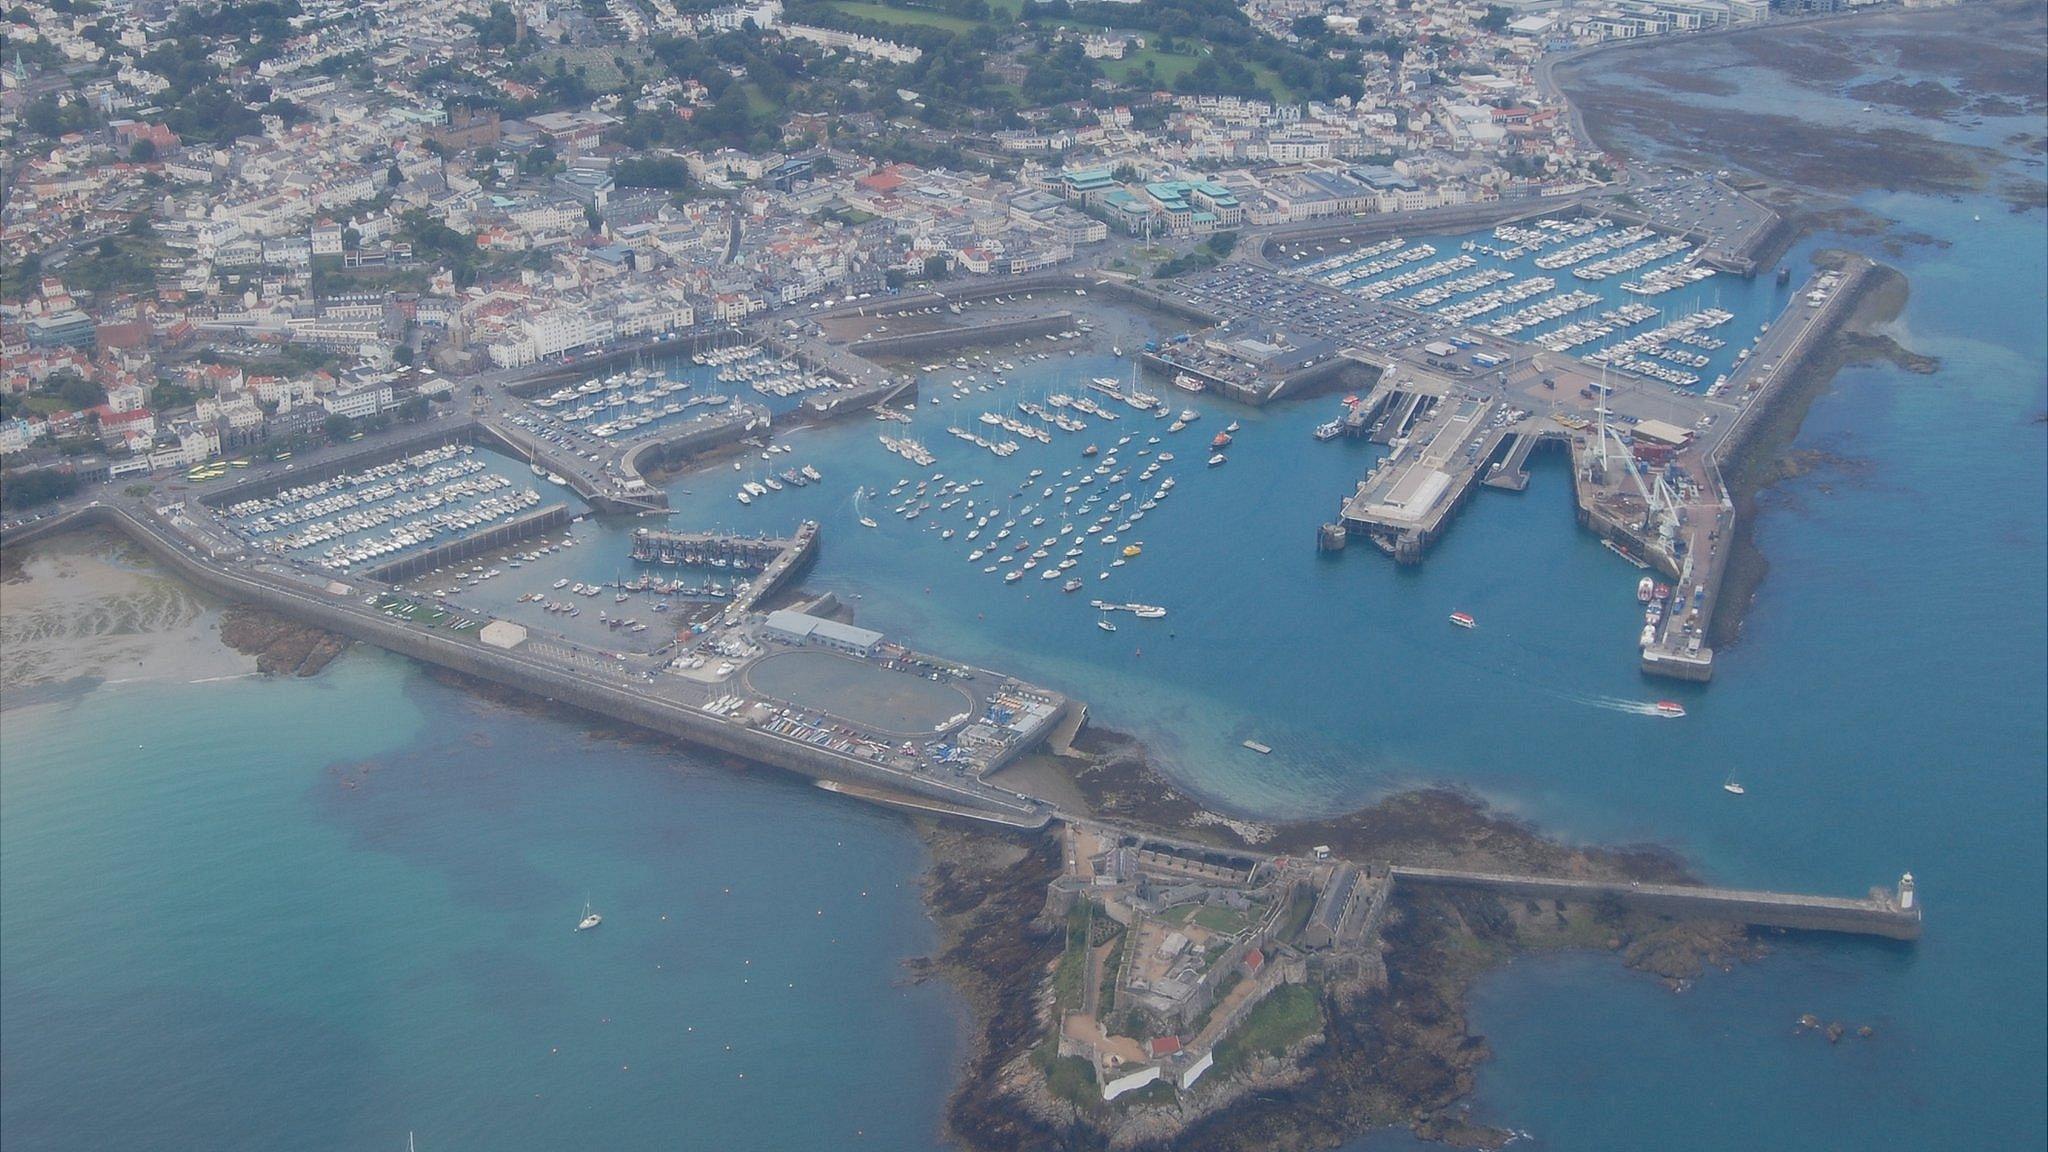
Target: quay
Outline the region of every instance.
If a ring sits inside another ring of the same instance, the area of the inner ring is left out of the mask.
[[[1418,564],[1480,487],[1519,492],[1528,485],[1527,462],[1536,451],[1556,445],[1570,452],[1578,522],[1671,582],[1666,603],[1647,619],[1639,645],[1645,674],[1702,682],[1712,678],[1713,650],[1705,644],[1732,544],[1736,507],[1723,475],[1723,459],[1740,448],[1758,421],[1856,302],[1874,265],[1853,257],[1839,269],[1821,270],[1798,289],[1792,306],[1711,394],[1688,393],[1620,367],[1596,368],[1577,359],[1473,332],[1462,348],[1441,342],[1390,349],[1346,348],[1339,353],[1379,370],[1379,381],[1338,420],[1338,431],[1388,444],[1392,449],[1342,502],[1336,527],[1319,533],[1319,547],[1332,548],[1347,539],[1366,538],[1403,564]]]
[[[1474,872],[1392,865],[1387,872],[1397,884],[1463,888],[1514,896],[1579,901],[1610,899],[1661,915],[1810,931],[1875,936],[1908,941],[1920,938],[1923,912],[1916,901],[1912,876],[1906,873],[1895,890],[1877,889],[1863,899],[1678,885],[1646,884]]]
[[[717,532],[677,532],[642,528],[636,530],[630,555],[635,562],[716,567],[746,572],[761,572],[787,549],[795,545],[795,540],[763,536],[751,536]]]

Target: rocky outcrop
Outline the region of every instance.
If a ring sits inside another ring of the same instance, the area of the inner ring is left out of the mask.
[[[234,605],[224,612],[220,628],[221,641],[236,651],[256,657],[258,671],[266,674],[308,677],[316,675],[346,647],[347,640],[339,635],[286,619],[267,610],[243,605]]]

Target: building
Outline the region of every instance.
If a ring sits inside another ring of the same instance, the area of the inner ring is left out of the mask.
[[[31,317],[26,324],[29,346],[33,348],[74,347],[89,348],[93,346],[96,338],[96,327],[91,317],[82,311],[70,310],[47,315]]]
[[[371,416],[392,405],[393,394],[389,384],[380,384],[343,392],[331,393],[320,398],[322,405],[328,413],[341,415],[352,418],[361,418]]]
[[[883,633],[813,616],[785,608],[768,614],[764,630],[769,637],[793,644],[819,646],[865,658],[883,641]]]

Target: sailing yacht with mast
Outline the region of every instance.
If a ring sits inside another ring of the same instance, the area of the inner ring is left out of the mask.
[[[584,913],[575,930],[581,932],[598,927],[602,922],[602,917],[592,909],[590,902],[586,897]]]

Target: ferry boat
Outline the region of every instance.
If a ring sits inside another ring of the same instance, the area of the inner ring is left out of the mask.
[[[1661,700],[1655,703],[1656,714],[1662,717],[1673,718],[1683,718],[1686,714],[1686,710],[1681,704],[1670,700]]]
[[[1476,621],[1474,617],[1462,611],[1452,612],[1449,618],[1450,622],[1459,627],[1467,629],[1472,629],[1476,627]]]

